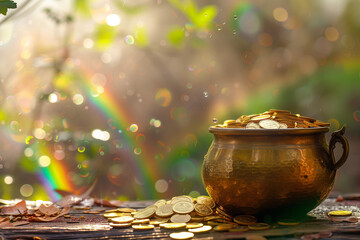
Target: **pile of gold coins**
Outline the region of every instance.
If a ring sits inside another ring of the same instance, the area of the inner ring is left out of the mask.
[[[329,127],[331,124],[324,122],[308,117],[302,116],[299,114],[292,114],[290,111],[270,109],[270,110],[260,114],[246,115],[241,116],[235,120],[227,120],[222,124],[217,125],[214,127],[229,128],[234,128],[257,129],[273,129],[296,128],[308,128],[325,127]]]
[[[108,220],[113,228],[122,228],[131,227],[135,230],[151,230],[158,226],[162,228],[177,231],[170,234],[171,239],[188,239],[194,237],[194,234],[212,231],[225,232],[223,231],[238,232],[243,232],[251,230],[265,230],[271,227],[268,223],[257,223],[256,217],[248,215],[243,215],[232,217],[219,208],[216,208],[214,201],[209,196],[200,196],[195,199],[189,196],[184,195],[175,197],[170,200],[159,200],[152,205],[143,209],[137,210],[129,208],[121,208],[107,211],[104,215]],[[298,222],[284,221],[282,225],[293,225],[298,224]]]

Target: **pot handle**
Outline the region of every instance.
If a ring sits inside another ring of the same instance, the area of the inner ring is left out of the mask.
[[[335,170],[341,167],[345,162],[348,156],[349,152],[349,145],[347,139],[342,135],[345,133],[346,125],[344,125],[341,129],[336,131],[332,133],[331,138],[329,144],[329,151],[331,160],[333,167]],[[337,161],[336,161],[334,153],[335,146],[338,141],[342,146],[343,148],[343,152],[341,158]]]

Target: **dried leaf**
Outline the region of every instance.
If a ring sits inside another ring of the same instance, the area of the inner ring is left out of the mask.
[[[70,211],[70,206],[66,206],[65,208],[61,209],[61,210],[58,215],[50,217],[51,216],[44,216],[42,217],[34,216],[30,218],[30,221],[36,221],[45,222],[49,222],[54,220],[60,217],[69,213]]]
[[[43,204],[39,207],[39,210],[37,211],[43,215],[45,215],[50,216],[55,215],[59,213],[60,209],[59,209],[53,204],[49,206],[47,206]]]
[[[65,197],[59,200],[56,204],[57,205],[61,207],[71,206],[72,205],[77,204],[83,200],[84,199],[88,198],[88,197],[96,185],[97,181],[97,178],[90,187],[82,194],[80,196],[75,194],[65,196]]]
[[[23,200],[13,206],[7,207],[5,207],[1,208],[1,214],[10,215],[21,215],[26,214],[27,210],[28,210],[26,206],[26,202]]]
[[[120,207],[123,203],[123,201],[117,200],[113,200],[97,199],[93,199],[95,200],[95,204],[102,206],[109,207]]]

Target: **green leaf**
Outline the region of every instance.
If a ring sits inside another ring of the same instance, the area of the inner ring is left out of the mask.
[[[99,50],[103,50],[106,49],[112,45],[115,40],[116,34],[116,29],[106,24],[100,24],[95,31],[95,45]]]
[[[135,31],[135,37],[136,41],[135,42],[137,46],[142,47],[146,47],[149,43],[148,34],[146,28],[145,28],[142,26],[138,26]]]
[[[167,37],[168,41],[174,46],[177,47],[181,47],[183,45],[184,41],[184,37],[185,37],[184,33],[184,29],[183,28],[179,26],[175,26],[168,32]]]
[[[4,15],[6,15],[8,8],[12,8],[13,9],[17,7],[17,3],[13,2],[15,1],[9,0],[0,0],[0,13]]]
[[[178,9],[195,25],[197,29],[204,29],[206,30],[212,27],[211,25],[214,18],[217,14],[218,13],[218,9],[216,6],[212,5],[208,5],[203,8],[200,11],[193,0],[189,0],[182,2],[178,0],[168,0],[170,4],[171,4]]]
[[[198,14],[197,17],[194,21],[194,24],[200,28],[209,28],[211,27],[211,23],[218,12],[217,7],[212,5],[207,5],[209,6],[205,6]]]
[[[90,4],[89,2],[92,0],[75,0],[74,2],[73,0],[75,10],[82,14],[82,15],[87,17],[91,15],[91,11]]]

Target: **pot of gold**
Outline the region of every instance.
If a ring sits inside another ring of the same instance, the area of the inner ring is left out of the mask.
[[[325,139],[325,133],[329,131],[329,124],[310,118],[292,114],[288,111],[280,110],[270,110],[262,114],[242,116],[235,120],[227,120],[223,124],[210,127],[209,131],[214,135],[214,139],[204,159],[202,170],[202,178],[207,191],[221,210],[231,215],[247,214],[256,215],[271,215],[291,217],[302,216],[322,202],[328,195],[333,185],[337,169],[343,165],[347,158],[349,149],[347,141],[344,137],[345,125],[341,130],[333,132],[328,146]],[[335,145],[338,141],[343,147],[342,156],[337,161],[334,154]]]

